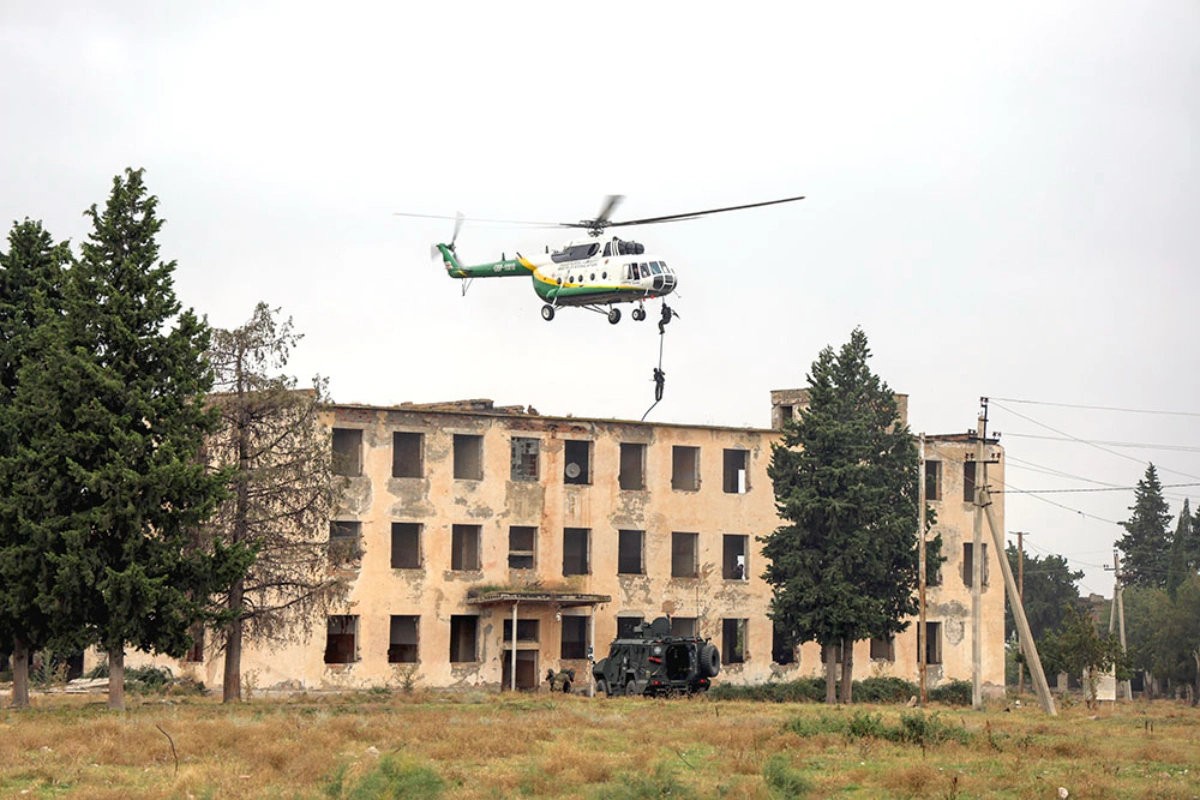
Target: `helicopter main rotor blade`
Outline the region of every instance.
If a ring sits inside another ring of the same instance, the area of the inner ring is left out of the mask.
[[[805,196],[798,196],[782,199],[708,210],[623,221],[607,222],[607,226],[612,227],[637,225],[659,223],[692,219],[711,214],[773,205],[803,200]]]
[[[605,198],[605,202],[599,214],[593,222],[606,224],[610,224],[610,216],[623,201],[625,197],[624,195],[609,195]]]
[[[407,212],[392,212],[396,216],[431,219],[453,220],[460,224],[462,220],[480,223],[507,225],[517,225],[541,228],[552,228],[565,227],[562,223],[542,221],[492,219],[465,217],[460,213],[453,216],[415,213]]]

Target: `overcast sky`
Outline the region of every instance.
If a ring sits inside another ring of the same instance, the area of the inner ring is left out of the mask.
[[[1192,1],[975,4],[681,3],[523,3],[71,2],[32,4],[0,0],[0,220],[41,219],[55,236],[80,243],[88,232],[82,209],[106,200],[113,174],[140,165],[164,215],[163,257],[176,259],[179,298],[221,328],[241,324],[260,300],[282,308],[306,336],[292,360],[297,375],[328,375],[336,401],[377,404],[482,397],[554,414],[639,419],[651,404],[660,341],[653,320],[609,325],[600,315],[566,309],[546,324],[527,279],[477,281],[466,296],[429,257],[429,244],[449,237],[453,223],[395,217],[394,211],[558,221],[593,217],[608,192],[629,195],[617,218],[651,216],[805,194],[799,203],[635,230],[681,274],[663,354],[667,393],[650,420],[767,427],[770,389],[799,387],[822,346],[839,346],[862,325],[876,354],[872,365],[895,390],[909,394],[912,430],[943,434],[973,428],[980,396],[1192,414],[1145,414],[1002,402],[990,414],[1007,450],[1009,483],[1031,490],[1133,486],[1152,458],[1163,474],[1172,506],[1200,498],[1200,411],[1196,357],[1200,237],[1200,5]],[[1006,527],[1029,532],[1033,551],[1064,553],[1087,572],[1083,589],[1111,594],[1111,550],[1132,491],[1009,496]],[[458,241],[464,261],[482,261],[563,243],[570,233],[467,225]],[[1018,437],[1018,433],[1172,447],[1153,449]]]

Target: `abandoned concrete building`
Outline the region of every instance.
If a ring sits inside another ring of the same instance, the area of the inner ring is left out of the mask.
[[[380,686],[413,679],[421,686],[537,687],[548,669],[573,668],[586,686],[590,653],[603,658],[612,639],[645,620],[667,615],[675,632],[713,638],[724,663],[718,682],[755,683],[823,673],[821,650],[811,642],[794,651],[780,646],[766,613],[771,595],[757,538],[780,525],[767,470],[780,427],[804,403],[804,391],[773,391],[771,430],[546,416],[485,401],[391,407],[336,405],[327,418],[337,469],[348,488],[330,530],[331,546],[339,547],[354,582],[345,605],[288,646],[268,650],[246,641],[242,672],[259,688],[329,689]],[[888,675],[917,680],[919,646],[927,651],[929,683],[971,678],[971,586],[974,447],[965,435],[928,437],[926,470],[928,499],[936,512],[946,560],[928,582],[928,641],[919,643],[915,624],[892,639],[855,643],[855,678]],[[984,545],[982,682],[994,692],[1004,680],[1004,589],[994,554]],[[210,649],[196,648],[181,667],[212,687],[221,683],[221,657]],[[989,447],[990,484],[1004,480],[1000,447]],[[1003,525],[1003,495],[996,495],[996,514]]]

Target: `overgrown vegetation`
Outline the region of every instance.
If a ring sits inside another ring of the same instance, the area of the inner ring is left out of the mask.
[[[825,698],[826,684],[823,678],[810,677],[795,680],[743,686],[719,684],[708,692],[709,699],[724,701],[734,700],[783,703],[808,702],[822,702]],[[854,682],[853,694],[854,702],[888,704],[907,703],[920,693],[917,684],[895,677],[876,677]],[[972,701],[972,685],[966,681],[951,681],[927,691],[927,696],[931,702],[955,706],[970,706]]]

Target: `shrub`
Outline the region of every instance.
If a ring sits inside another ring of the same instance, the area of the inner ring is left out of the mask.
[[[883,724],[882,715],[878,713],[874,714],[862,711],[856,711],[850,719],[847,728],[847,737],[851,739],[866,738],[890,738],[888,728]]]
[[[874,703],[905,703],[919,694],[919,688],[915,684],[897,677],[872,677],[859,682],[854,682],[852,695],[855,702]]]
[[[953,680],[927,692],[928,699],[932,702],[936,702],[954,706],[972,706],[973,687],[971,681]]]
[[[816,716],[804,715],[794,717],[784,724],[784,730],[805,738],[825,734],[844,734],[847,729],[847,721],[843,716],[821,714]]]
[[[708,695],[712,700],[739,700],[759,702],[822,702],[825,696],[824,678],[803,678],[794,681],[765,683],[756,685],[740,686],[720,684],[709,690]]]
[[[781,754],[776,754],[766,761],[763,770],[763,776],[768,788],[769,793],[772,798],[796,798],[808,796],[812,789],[812,785],[808,778],[800,771],[791,766],[787,758]]]
[[[401,760],[389,755],[382,757],[376,767],[362,776],[345,797],[349,800],[365,800],[377,798],[438,798],[444,790],[444,783],[440,776],[429,767]],[[334,775],[334,779],[326,789],[326,794],[333,797],[341,797],[345,773],[344,769]]]
[[[616,785],[605,786],[597,795],[602,800],[641,800],[645,798],[675,797],[682,798],[693,797],[694,793],[689,787],[679,781],[672,766],[666,762],[659,762],[655,767],[653,774],[637,773],[624,773]]]

